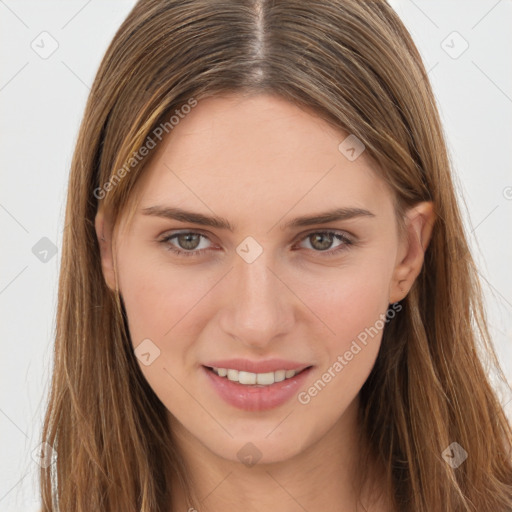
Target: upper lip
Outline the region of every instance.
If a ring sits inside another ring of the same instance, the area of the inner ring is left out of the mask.
[[[250,361],[252,360],[237,358],[239,359],[230,359],[211,361],[203,364],[204,366],[212,368],[218,368],[233,369],[253,373],[265,373],[274,372],[278,370],[294,370],[297,372],[301,371],[307,368],[311,365],[293,361],[281,359],[271,359],[259,361]]]

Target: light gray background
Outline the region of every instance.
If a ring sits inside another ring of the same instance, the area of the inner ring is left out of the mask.
[[[0,222],[2,231],[0,289],[1,332],[0,383],[0,511],[38,511],[37,474],[39,467],[30,456],[38,444],[52,366],[52,351],[60,249],[68,174],[75,140],[89,88],[106,47],[135,1],[28,1],[0,0],[0,91],[1,161]],[[479,264],[485,290],[489,319],[499,357],[508,378],[512,382],[512,279],[510,268],[512,257],[512,171],[512,68],[509,63],[512,52],[512,2],[508,0],[391,0],[392,4],[408,27],[421,52],[438,100],[447,136],[460,193],[467,200],[466,222],[474,254]],[[56,255],[48,254],[44,263],[31,250],[44,236],[58,249]],[[496,382],[508,414],[512,418],[512,395]],[[53,54],[44,59],[32,49],[31,44],[41,53],[59,45]]]

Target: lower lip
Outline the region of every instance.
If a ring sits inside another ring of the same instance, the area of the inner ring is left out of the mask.
[[[244,385],[219,376],[211,370],[203,366],[203,370],[206,374],[217,393],[229,404],[240,409],[248,411],[263,411],[281,406],[297,393],[312,368],[310,367],[304,370],[292,378],[266,386],[262,386]]]

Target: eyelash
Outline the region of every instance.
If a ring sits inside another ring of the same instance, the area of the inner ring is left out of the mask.
[[[343,243],[334,249],[322,251],[312,249],[308,249],[325,257],[334,256],[354,245],[354,242],[345,235],[336,231],[324,230],[326,231],[312,231],[303,236],[299,241],[300,242],[315,234],[332,235],[337,239]],[[170,240],[180,235],[190,235],[188,234],[198,235],[204,238],[208,238],[207,236],[197,232],[184,231],[166,236],[159,242],[167,246],[166,249],[179,256],[196,257],[211,249],[192,250],[188,251],[180,249],[170,243]]]

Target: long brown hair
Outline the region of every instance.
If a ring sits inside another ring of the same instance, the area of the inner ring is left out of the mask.
[[[396,511],[440,512],[477,511],[503,512],[512,510],[512,430],[490,383],[481,358],[485,353],[503,378],[487,329],[477,274],[468,245],[455,195],[445,143],[436,104],[420,55],[400,19],[385,1],[333,0],[141,0],[135,5],[110,44],[91,89],[72,162],[62,247],[53,377],[42,437],[57,452],[56,462],[40,471],[43,511],[72,512],[168,512],[172,503],[169,475],[187,489],[186,464],[181,460],[166,420],[166,409],[143,378],[134,356],[121,297],[107,287],[102,274],[94,220],[99,207],[106,209],[114,224],[133,197],[134,187],[151,154],[139,150],[155,139],[159,125],[172,130],[171,114],[206,97],[222,93],[272,93],[311,110],[334,126],[360,138],[394,193],[398,218],[409,207],[423,200],[433,201],[437,219],[422,271],[407,297],[401,303],[403,311],[386,326],[376,364],[361,391],[361,430],[369,449],[360,459],[375,458],[387,467],[387,489]],[[467,451],[469,457],[455,469],[441,455],[454,441]]]

